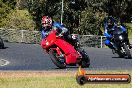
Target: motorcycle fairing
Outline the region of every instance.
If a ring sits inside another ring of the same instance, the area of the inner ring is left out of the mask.
[[[71,44],[70,44],[61,38],[57,38],[56,40],[56,31],[52,31],[48,37],[47,35],[47,38],[42,40],[41,45],[43,48],[47,49],[54,45],[55,45],[61,49],[64,53],[65,55],[67,65],[68,64],[72,63],[76,63],[80,61],[78,60],[77,60],[80,55],[78,53]],[[54,49],[57,50],[58,53],[60,51],[58,49]]]
[[[56,40],[56,32],[54,31],[52,31],[48,37],[47,35],[47,38],[42,40],[41,45],[43,48],[47,48],[53,45]]]
[[[56,45],[63,50],[64,54],[65,52],[66,62],[67,64],[74,63],[76,63],[80,61],[76,59],[80,56],[79,55],[77,51],[76,51],[72,45],[65,41],[61,39],[59,39],[55,42],[55,46]]]

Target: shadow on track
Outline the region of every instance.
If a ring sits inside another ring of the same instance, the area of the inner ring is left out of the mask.
[[[124,57],[120,57],[116,56],[118,57],[115,56],[111,58],[123,58],[126,59]]]
[[[1,49],[6,49],[10,47],[2,47],[4,48],[0,48]]]

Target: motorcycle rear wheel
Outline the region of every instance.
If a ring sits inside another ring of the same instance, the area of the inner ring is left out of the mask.
[[[126,57],[124,58],[128,59],[132,59],[130,51],[127,45],[125,43],[124,46],[123,46],[125,50],[125,53]]]
[[[117,50],[117,54],[118,54],[120,58],[124,58],[124,54],[120,51],[122,50]]]
[[[88,68],[90,65],[90,59],[87,53],[83,50],[81,50],[80,53],[82,55],[82,59],[80,63],[78,64],[80,65],[84,68]]]
[[[55,65],[61,69],[67,68],[66,67],[66,63],[65,62],[61,62],[60,59],[64,59],[65,61],[65,58],[63,57],[57,57],[57,52],[55,50],[51,49],[50,48],[49,53],[50,57],[52,61]]]

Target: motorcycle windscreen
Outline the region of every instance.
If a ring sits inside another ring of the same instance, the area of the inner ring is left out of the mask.
[[[67,64],[74,63],[78,62],[77,59],[79,56],[78,52],[76,51],[72,45],[65,41],[61,39],[58,39],[55,43],[57,46],[63,50],[66,56],[66,62]]]
[[[119,28],[117,29],[113,32],[113,34],[115,42],[119,42],[124,41],[125,35],[124,37],[123,30]]]
[[[122,31],[119,27],[118,29],[113,31],[113,35],[121,35],[123,33],[123,29]]]

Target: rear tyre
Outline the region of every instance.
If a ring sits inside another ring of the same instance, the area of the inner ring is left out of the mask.
[[[82,55],[82,59],[80,63],[78,64],[80,65],[84,68],[88,68],[90,65],[90,60],[88,54],[83,50],[79,53]]]
[[[118,54],[120,58],[124,58],[124,54],[119,50],[118,49],[117,54]]]
[[[126,57],[124,58],[128,59],[132,59],[131,56],[131,54],[129,48],[125,43],[123,47],[124,47]]]
[[[57,56],[57,52],[55,50],[51,49],[50,48],[49,53],[50,57],[52,61],[55,65],[61,69],[67,68],[66,67],[65,58],[63,57],[59,57]],[[62,61],[63,59],[63,63]]]
[[[0,38],[0,49],[4,49],[4,43],[1,37]]]

